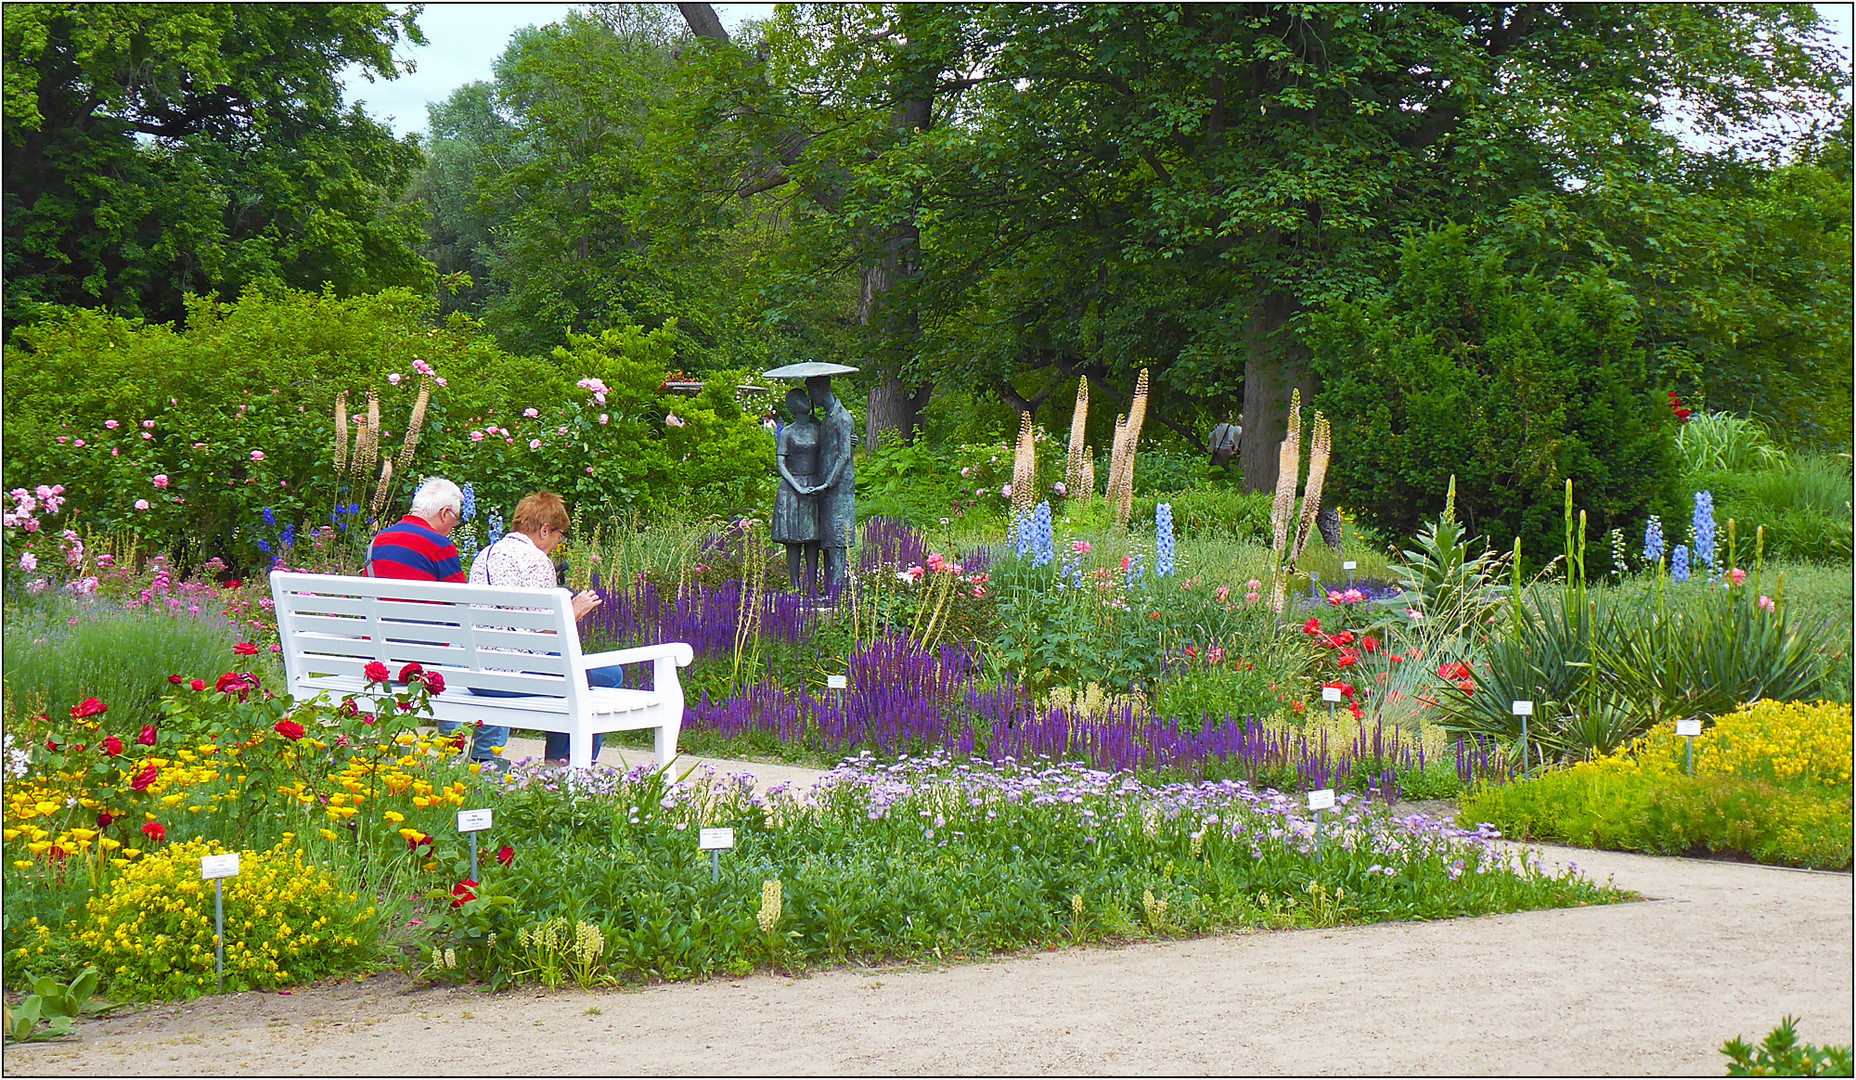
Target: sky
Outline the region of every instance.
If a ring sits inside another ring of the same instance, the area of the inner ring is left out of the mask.
[[[370,83],[353,69],[344,75],[349,99],[360,99],[369,113],[388,122],[398,136],[426,129],[428,103],[444,100],[457,88],[470,82],[491,79],[493,61],[499,56],[516,30],[527,26],[548,24],[564,17],[573,4],[481,4],[435,3],[426,5],[417,21],[429,44],[418,48],[402,42],[396,50],[396,58],[414,60],[417,70],[394,80]],[[1821,3],[1816,6],[1847,60],[1851,54],[1853,6],[1841,3]],[[774,5],[769,3],[715,4],[725,27],[733,32],[743,20],[770,18]]]

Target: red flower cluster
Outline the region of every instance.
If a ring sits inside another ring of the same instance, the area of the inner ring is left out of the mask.
[[[1473,694],[1475,687],[1472,671],[1466,663],[1458,662],[1453,664],[1447,663],[1440,666],[1438,670],[1439,677],[1454,684],[1459,690],[1466,694]]]
[[[200,692],[205,690],[208,684],[203,679],[194,679],[189,683],[190,689],[196,692]]]
[[[124,745],[121,739],[114,735],[107,736],[102,745],[103,752],[110,757],[120,756],[124,750]]]
[[[479,883],[471,879],[465,879],[453,887],[451,891],[452,900],[450,904],[451,908],[455,909],[460,907],[476,898],[475,890]]]
[[[171,674],[168,678],[169,683],[173,685],[180,685],[185,681],[182,675],[176,674]]]
[[[132,779],[131,784],[132,789],[138,791],[145,791],[152,785],[159,775],[159,769],[153,765],[148,765],[136,773]]]
[[[388,683],[391,678],[391,672],[387,665],[378,661],[371,661],[364,667],[364,676],[369,683]]]
[[[232,647],[235,654],[243,656],[253,656],[258,654],[259,650],[258,646],[252,643],[246,642],[241,642]]]
[[[157,732],[156,727],[152,724],[145,724],[137,740],[138,744],[144,746],[154,746],[157,741]]]
[[[1682,406],[1680,397],[1672,391],[1667,393],[1670,406],[1679,424],[1685,424],[1691,415],[1691,410]]]
[[[422,665],[416,662],[409,662],[401,668],[398,677],[398,681],[404,684],[410,684],[414,676],[424,673]]]
[[[164,842],[166,837],[166,827],[155,821],[149,821],[143,825],[141,831],[153,842],[157,844]]]
[[[221,675],[215,683],[215,688],[218,692],[237,695],[240,701],[244,701],[249,692],[257,686],[256,679],[247,673],[238,673],[228,672]]]
[[[305,738],[306,730],[302,724],[287,719],[278,721],[274,726],[274,730],[285,739],[293,742]]]
[[[109,708],[94,697],[85,699],[71,709],[71,715],[73,719],[83,719],[102,714]]]

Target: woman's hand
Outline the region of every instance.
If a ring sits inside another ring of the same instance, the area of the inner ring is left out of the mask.
[[[575,621],[577,622],[583,619],[603,602],[598,594],[590,590],[586,590],[575,595],[572,599],[572,604]]]

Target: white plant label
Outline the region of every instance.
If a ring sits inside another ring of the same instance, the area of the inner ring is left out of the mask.
[[[1534,715],[1534,702],[1531,700],[1517,700],[1512,703],[1511,709],[1512,715],[1521,716],[1529,716]]]
[[[1329,686],[1322,687],[1322,700],[1325,702],[1338,702],[1342,700],[1343,696],[1341,688]]]
[[[460,811],[457,816],[457,827],[460,832],[468,833],[489,830],[492,826],[492,809],[481,809]]]
[[[1343,562],[1342,567],[1344,571],[1354,571],[1357,567],[1357,561],[1350,560]]]
[[[708,850],[731,849],[735,846],[734,828],[704,828],[699,831],[699,850]]]
[[[1335,793],[1333,789],[1328,788],[1309,792],[1307,796],[1309,811],[1316,811],[1334,808],[1335,803]]]
[[[1684,737],[1693,737],[1700,736],[1702,732],[1702,722],[1700,718],[1690,718],[1686,719],[1677,719],[1676,724],[1676,735]]]
[[[844,675],[828,675],[827,680],[828,689],[841,690],[848,688],[848,678]]]
[[[201,878],[206,880],[238,876],[240,869],[238,853],[204,856],[201,861]]]

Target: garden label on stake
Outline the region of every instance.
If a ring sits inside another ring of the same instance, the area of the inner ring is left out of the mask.
[[[1342,569],[1348,573],[1348,583],[1350,587],[1353,585],[1353,573],[1357,567],[1357,561],[1353,560],[1347,560],[1342,563]]]
[[[1511,707],[1511,714],[1521,718],[1522,772],[1526,774],[1528,763],[1528,723],[1527,718],[1534,714],[1534,702],[1530,700],[1513,700]]]
[[[719,852],[723,849],[731,849],[736,845],[733,827],[719,828],[704,828],[699,830],[699,850],[707,850],[711,852],[712,860],[712,882],[719,880]]]
[[[1694,775],[1693,766],[1693,740],[1701,734],[1702,728],[1702,720],[1698,717],[1681,719],[1676,720],[1676,734],[1686,740],[1686,772],[1691,779]]]
[[[229,853],[220,855],[204,856],[201,861],[201,878],[214,880],[215,887],[216,992],[223,993],[224,944],[223,933],[223,881],[225,877],[237,876],[239,872],[239,853]]]
[[[1342,700],[1343,694],[1340,687],[1332,686],[1323,686],[1322,691],[1322,700],[1328,704],[1331,722],[1334,719],[1338,703]]]
[[[471,849],[471,881],[480,881],[478,870],[478,842],[477,833],[488,829],[492,826],[493,814],[491,809],[483,809],[460,811],[457,818],[458,830],[469,834]]]
[[[1331,787],[1308,792],[1307,798],[1308,808],[1314,813],[1314,836],[1317,855],[1321,850],[1321,835],[1322,811],[1332,808],[1335,804],[1335,792]]]
[[[836,692],[837,705],[841,711],[843,707],[843,694],[848,685],[848,676],[840,674],[827,676],[827,688]]]

